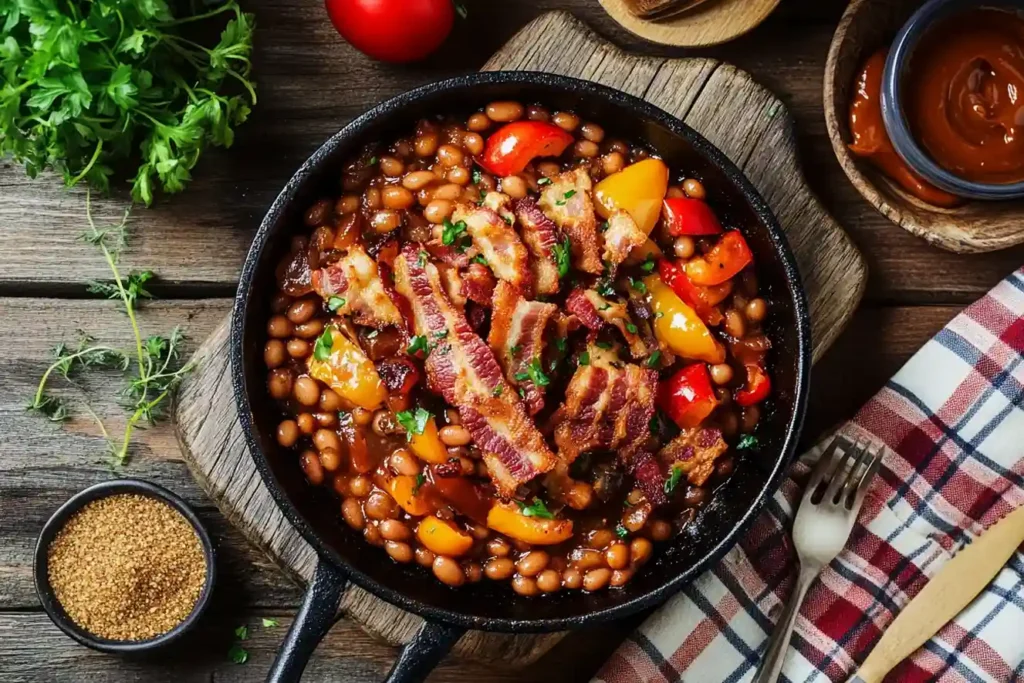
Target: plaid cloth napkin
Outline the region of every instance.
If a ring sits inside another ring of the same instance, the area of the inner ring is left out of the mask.
[[[893,450],[883,462],[847,546],[811,588],[798,620],[781,679],[793,683],[845,681],[899,612],[961,547],[1024,501],[1024,267],[963,311],[917,353],[841,431],[875,437]],[[661,682],[713,683],[751,681],[774,623],[794,583],[796,559],[788,529],[811,464],[822,448],[821,444],[795,464],[791,475],[740,543],[723,560],[650,617],[611,657],[594,680],[606,683]],[[960,683],[1024,681],[1024,556],[1019,550],[984,592],[886,681]]]

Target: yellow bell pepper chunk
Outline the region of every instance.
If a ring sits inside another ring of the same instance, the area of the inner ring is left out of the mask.
[[[421,543],[436,554],[452,557],[463,555],[471,549],[473,544],[473,537],[456,528],[453,524],[433,516],[428,516],[423,519],[417,527],[416,534]]]
[[[619,209],[627,211],[642,231],[646,234],[650,234],[660,218],[663,201],[667,192],[669,177],[669,169],[660,159],[649,158],[630,165],[620,171],[607,176],[596,185],[593,192],[597,212],[607,220],[615,210]]]
[[[487,526],[491,529],[517,540],[536,545],[554,545],[565,541],[571,538],[573,530],[573,521],[563,519],[548,519],[536,517],[529,517],[521,513],[515,504],[496,502],[489,512],[487,519]]]
[[[446,447],[440,439],[435,420],[432,416],[427,422],[421,434],[410,434],[409,447],[416,456],[427,463],[440,464],[447,462],[449,458]]]
[[[712,334],[706,325],[691,307],[684,302],[655,273],[643,279],[650,296],[652,309],[654,313],[654,332],[658,339],[666,345],[674,353],[688,359],[701,360],[713,364],[722,363],[725,359],[725,349]]]
[[[408,475],[399,475],[392,478],[388,483],[389,492],[396,502],[409,514],[413,516],[423,516],[432,512],[432,508],[419,494],[416,477]]]
[[[351,341],[334,326],[327,326],[323,334],[318,338],[314,347],[314,353],[309,359],[307,365],[310,376],[328,385],[344,400],[353,405],[369,410],[375,410],[384,403],[387,393],[374,365],[355,342]]]

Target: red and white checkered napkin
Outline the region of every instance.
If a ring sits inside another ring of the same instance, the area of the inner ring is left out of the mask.
[[[892,449],[872,487],[847,547],[812,586],[798,620],[781,680],[796,683],[844,682],[898,613],[955,552],[1024,501],[1024,267],[964,311],[928,342],[842,430],[853,435],[869,433]],[[789,527],[814,451],[793,466],[792,475],[740,543],[722,561],[652,615],[613,655],[594,680],[609,683],[685,681],[691,683],[751,681],[774,623],[793,584],[796,567]],[[1024,681],[1024,556],[1019,549],[985,592],[890,676],[886,681],[994,682]]]

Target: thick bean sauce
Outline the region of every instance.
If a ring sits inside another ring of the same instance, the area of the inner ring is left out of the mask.
[[[689,234],[699,212],[671,221],[669,200],[714,201],[700,180],[674,169],[649,240],[616,269],[614,295],[654,332],[659,349],[642,359],[629,358],[614,326],[596,332],[571,327],[560,372],[550,371],[547,408],[533,418],[549,443],[572,370],[587,363],[587,343],[614,338],[621,359],[658,372],[658,409],[641,450],[655,455],[683,429],[696,430],[726,444],[707,461],[704,475],[685,470],[692,448],[677,462],[656,459],[654,482],[617,460],[615,449],[587,451],[574,460],[555,485],[544,475],[520,487],[510,510],[531,524],[569,519],[572,533],[560,542],[539,544],[494,530],[488,511],[504,499],[495,492],[483,455],[457,409],[428,388],[416,339],[403,325],[365,325],[358,315],[341,315],[347,292],[325,295],[313,274],[341,261],[354,245],[361,245],[380,271],[376,275],[394,300],[392,264],[402,246],[410,242],[447,244],[457,206],[480,204],[493,191],[515,200],[537,196],[564,171],[585,168],[594,185],[656,156],[655,151],[609,136],[598,123],[536,104],[494,102],[464,119],[440,118],[420,121],[407,137],[368,147],[343,169],[338,197],[325,197],[312,205],[278,270],[279,291],[271,303],[264,351],[268,391],[282,409],[275,437],[312,485],[329,487],[338,495],[340,520],[398,563],[417,563],[450,587],[481,581],[503,581],[523,597],[565,590],[597,591],[622,586],[711,499],[714,488],[733,473],[735,446],[751,444],[766,393],[765,355],[770,345],[760,329],[770,312],[749,262],[722,284],[702,286],[691,309],[699,313],[722,357],[700,360],[677,352],[659,318],[677,301],[651,287],[703,265],[722,267],[716,247],[732,231]],[[499,176],[478,163],[491,136],[510,122],[547,122],[572,137],[559,156],[533,156],[519,172]],[[367,378],[376,369],[381,386],[314,376],[314,362],[339,355],[339,335],[349,344],[357,377]],[[704,388],[706,408],[672,397],[678,372],[690,368],[691,394]],[[490,323],[488,307],[472,299],[464,304],[467,319],[484,340]],[[493,288],[495,279],[486,259],[479,255],[458,267]],[[570,271],[556,294],[542,297],[563,309],[576,274]],[[383,390],[377,406],[365,395]],[[669,297],[657,306],[651,296]],[[420,417],[430,415],[429,429]]]

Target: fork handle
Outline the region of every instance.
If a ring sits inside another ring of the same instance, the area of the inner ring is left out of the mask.
[[[782,669],[796,620],[808,589],[820,572],[820,567],[814,566],[801,566],[795,587],[788,599],[773,632],[754,683],[776,683]]]

